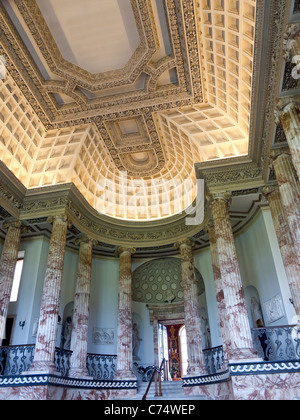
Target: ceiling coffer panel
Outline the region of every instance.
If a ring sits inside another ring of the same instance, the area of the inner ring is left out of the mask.
[[[5,80],[0,81],[0,157],[12,172],[29,188],[73,182],[92,206],[101,213],[116,218],[139,221],[169,217],[182,211],[194,201],[197,192],[194,163],[215,162],[216,166],[232,158],[247,158],[249,147],[250,119],[252,100],[257,0],[208,0],[200,1],[160,0],[91,0],[88,8],[84,0],[48,0],[0,0],[0,53],[5,59],[7,72]]]

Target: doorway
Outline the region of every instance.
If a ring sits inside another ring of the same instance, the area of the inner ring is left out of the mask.
[[[186,330],[183,322],[177,323],[173,321],[162,321],[159,325],[159,354],[160,364],[164,358],[166,361],[167,377],[169,381],[180,381],[187,373],[188,362],[187,353],[187,349]]]

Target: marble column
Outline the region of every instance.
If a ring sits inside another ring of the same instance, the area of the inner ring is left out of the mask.
[[[229,355],[231,346],[231,342],[228,329],[226,324],[227,314],[226,304],[224,296],[223,284],[221,275],[219,257],[218,253],[216,236],[213,221],[210,221],[206,228],[209,235],[211,257],[213,270],[214,281],[218,308],[221,334],[223,343],[224,359],[225,366],[229,359]]]
[[[11,222],[7,222],[2,225],[3,229],[7,229],[7,231],[0,261],[0,345],[5,336],[5,331],[6,321],[14,277],[17,262],[21,236],[21,231],[23,226],[20,221],[13,221]]]
[[[268,200],[276,233],[288,281],[296,313],[300,315],[300,261],[298,258],[288,224],[284,207],[283,207],[278,186],[267,186],[263,189],[263,193]]]
[[[212,195],[211,202],[217,247],[219,259],[220,270],[223,286],[224,298],[226,305],[226,313],[224,321],[230,338],[230,347],[229,354],[230,360],[252,359],[256,356],[253,347],[253,343],[246,305],[244,291],[239,268],[230,218],[229,212],[229,208],[231,201],[231,194],[226,192]]]
[[[54,362],[58,320],[61,289],[61,284],[63,272],[67,230],[69,223],[67,217],[62,216],[49,217],[48,222],[53,224],[51,239],[50,244],[46,271],[44,283],[37,336],[33,365],[30,369],[30,373],[34,372],[41,373],[58,374]]]
[[[154,350],[154,365],[157,367],[159,367],[159,345],[158,326],[158,321],[155,319],[154,318],[153,325],[153,332]]]
[[[119,284],[118,307],[118,335],[117,358],[117,369],[115,377],[116,380],[136,380],[136,377],[133,372],[132,367],[133,363],[132,344],[132,281],[131,260],[131,256],[137,251],[133,248],[120,247],[118,250],[119,256]]]
[[[276,118],[277,123],[281,122],[289,147],[294,167],[297,173],[299,180],[300,178],[300,96],[289,98],[283,98],[279,99],[277,103]]]
[[[182,277],[184,296],[185,323],[187,339],[188,361],[188,376],[197,376],[204,375],[206,372],[203,353],[203,346],[201,321],[200,312],[199,301],[195,279],[194,264],[193,260],[192,245],[191,240],[188,239],[175,243],[175,248],[179,248],[181,256],[181,263]]]
[[[277,149],[272,152],[271,157],[279,188],[282,203],[285,210],[289,227],[294,243],[295,249],[300,261],[300,185],[292,161],[290,153],[288,149]]]
[[[89,312],[90,292],[92,265],[92,255],[93,247],[98,242],[86,236],[85,236],[77,241],[80,245],[78,261],[77,282],[74,300],[73,325],[71,340],[71,350],[73,351],[70,362],[69,376],[76,378],[87,378],[89,377],[86,365],[87,353],[88,331]]]

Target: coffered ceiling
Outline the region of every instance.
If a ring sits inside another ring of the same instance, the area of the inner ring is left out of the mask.
[[[0,53],[6,61],[6,76],[0,83],[0,158],[27,189],[73,182],[92,207],[102,214],[127,220],[144,221],[172,216],[184,209],[194,201],[197,191],[196,185],[195,164],[209,163],[210,167],[217,168],[228,165],[231,161],[248,162],[253,134],[251,118],[256,97],[255,82],[260,71],[258,64],[262,52],[261,45],[264,3],[258,0],[88,0],[0,0]]]

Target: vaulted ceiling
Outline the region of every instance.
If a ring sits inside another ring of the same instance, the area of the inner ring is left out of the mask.
[[[258,65],[262,52],[261,44],[264,6],[263,2],[256,0],[88,0],[0,0],[0,54],[5,58],[7,74],[0,84],[0,158],[27,189],[73,182],[92,207],[102,214],[122,219],[138,221],[152,220],[171,216],[183,210],[193,202],[197,194],[195,164],[206,164],[211,168],[227,167],[231,161],[248,164],[253,136],[253,109],[257,99],[257,87],[255,82],[261,69]]]

